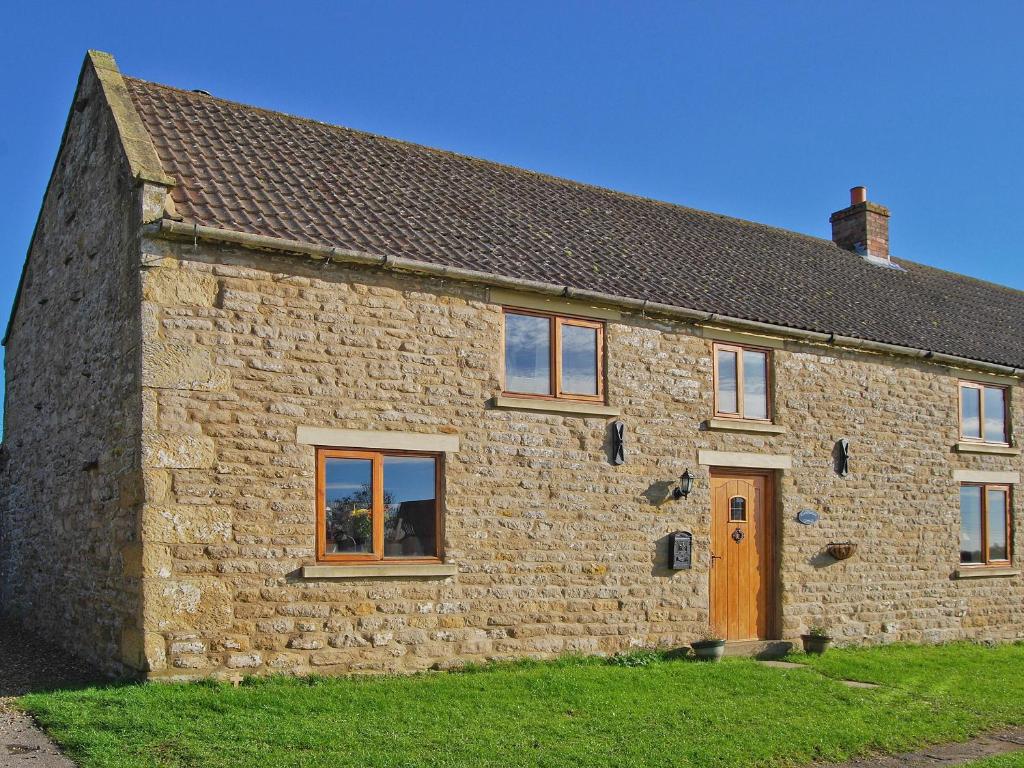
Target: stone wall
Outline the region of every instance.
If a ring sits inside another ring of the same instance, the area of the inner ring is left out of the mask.
[[[778,474],[778,552],[781,634],[788,638],[824,620],[845,643],[1024,637],[1021,577],[957,580],[959,505],[954,469],[1020,470],[1020,457],[957,454],[957,372],[922,362],[790,343],[775,353],[775,419],[789,431],[774,436],[703,429],[712,412],[711,341],[691,326],[634,316],[608,322],[608,392],[627,426],[627,463],[609,464],[607,419],[487,408],[499,389],[502,315],[483,287],[313,263],[308,259],[151,241],[146,246],[152,267],[143,274],[145,511],[143,515],[146,653],[152,676],[293,672],[409,671],[510,656],[612,652],[640,646],[673,646],[689,642],[708,620],[708,466],[698,466],[698,449],[787,454],[794,467]],[[459,434],[462,446],[446,460],[445,551],[459,570],[453,578],[303,579],[300,568],[314,563],[314,449],[295,440],[298,426]],[[665,569],[667,534],[680,529],[693,530],[695,562],[691,572]],[[852,474],[843,480],[832,471],[832,445],[843,436],[852,441]],[[664,501],[665,492],[687,466],[698,476],[686,501]],[[848,539],[861,547],[853,559],[836,563],[822,554],[827,541]],[[807,506],[822,513],[817,526],[799,526],[795,514]],[[1014,397],[1015,423],[1023,412]]]
[[[85,68],[29,253],[18,305],[6,347],[6,389],[2,475],[0,479],[0,612],[108,671],[117,673],[141,664],[138,514],[142,491],[139,468],[139,274],[138,205],[119,139],[93,70]]]

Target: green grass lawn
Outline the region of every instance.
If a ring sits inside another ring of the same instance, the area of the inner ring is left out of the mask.
[[[239,687],[213,684],[145,684],[28,695],[19,701],[84,768],[218,767],[465,766],[645,766],[703,767],[796,765],[814,760],[838,760],[870,750],[907,750],[928,742],[965,739],[984,728],[1024,723],[1024,644],[991,648],[963,644],[935,647],[834,651],[811,662],[815,669],[781,670],[734,658],[715,665],[659,658],[643,666],[622,666],[594,659],[498,666],[470,672],[397,678],[252,680]],[[884,684],[876,690],[849,689],[830,678],[850,677]]]
[[[973,761],[962,766],[962,768],[1024,768],[1024,751],[1002,755],[978,761]]]

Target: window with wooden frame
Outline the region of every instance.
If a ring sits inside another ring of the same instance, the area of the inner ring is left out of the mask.
[[[604,323],[575,317],[550,314],[515,308],[504,308],[504,393],[511,396],[605,402],[604,374]]]
[[[317,452],[316,482],[317,508],[317,560],[324,562],[439,562],[442,558],[442,536],[441,495],[443,462],[442,455],[392,451],[348,450],[320,448]]]
[[[1008,392],[1006,387],[966,381],[960,381],[959,387],[960,433],[961,440],[1002,445],[1009,445],[1009,433],[1007,416],[1008,410],[1007,404]]]
[[[1012,536],[1010,487],[1006,485],[976,484],[962,484],[960,491],[961,530],[960,535],[960,564],[977,566],[992,565],[1008,565],[1011,558],[1010,544]]]
[[[716,417],[743,419],[768,422],[772,421],[770,395],[770,371],[771,355],[769,350],[715,342],[713,349],[714,403]]]

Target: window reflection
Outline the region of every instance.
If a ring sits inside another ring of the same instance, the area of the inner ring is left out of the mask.
[[[961,430],[964,437],[981,438],[980,416],[981,400],[981,391],[975,387],[961,387]]]
[[[551,318],[509,313],[505,313],[505,363],[506,391],[529,394],[551,394]]]
[[[967,564],[979,564],[984,562],[981,505],[981,486],[962,486],[960,494],[961,522],[960,549],[960,562]]]
[[[584,395],[598,395],[598,332],[596,328],[566,324],[561,325],[562,381],[562,388],[565,393]]]
[[[325,486],[324,490],[326,538],[326,553],[369,553],[373,551],[373,520],[372,461],[364,459],[350,459],[328,458],[325,462]]]
[[[763,352],[743,350],[743,360],[744,418],[764,420],[768,418],[767,379],[767,355]]]
[[[384,556],[390,558],[434,556],[437,550],[436,543],[436,462],[434,457],[385,455],[383,460],[384,548]]]
[[[1006,525],[1006,492],[1001,490],[989,490],[987,494],[987,524],[988,560],[1008,560],[1008,540]]]
[[[737,356],[735,352],[730,350],[718,350],[717,355],[718,374],[717,385],[717,411],[724,413],[738,413],[737,372]]]
[[[1005,413],[1004,392],[1001,388],[985,387],[984,392],[984,440],[991,442],[1006,442],[1005,425]]]

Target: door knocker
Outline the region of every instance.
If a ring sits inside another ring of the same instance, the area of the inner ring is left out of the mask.
[[[731,535],[731,538],[737,543],[741,542],[745,535],[743,531],[740,527],[737,527]]]

